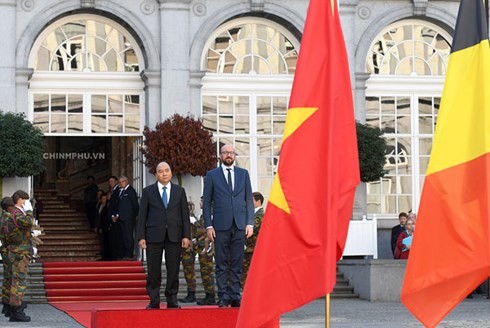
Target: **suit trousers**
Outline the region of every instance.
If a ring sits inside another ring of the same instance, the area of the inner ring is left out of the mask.
[[[165,295],[168,301],[177,302],[177,295],[179,288],[179,279],[180,261],[182,250],[181,243],[170,242],[167,235],[164,242],[156,243],[147,243],[147,247],[146,251],[147,255],[147,265],[148,269],[146,289],[150,299],[150,303],[156,305],[160,304],[160,289],[162,277],[162,273],[161,271],[163,250],[165,250],[165,263],[167,275],[165,291]]]
[[[227,301],[236,300],[240,300],[242,267],[244,255],[245,231],[237,228],[234,222],[232,226],[228,231],[216,230],[215,249],[215,258],[216,268],[215,272],[218,291],[218,297],[222,300]]]
[[[123,257],[128,258],[133,258],[134,254],[134,231],[135,221],[133,220],[121,220],[122,233],[123,245]]]

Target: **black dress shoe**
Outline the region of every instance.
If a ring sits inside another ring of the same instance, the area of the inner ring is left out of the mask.
[[[230,303],[228,300],[222,300],[220,299],[218,303],[218,305],[220,308],[227,307],[231,304]]]
[[[241,301],[239,300],[232,300],[231,303],[231,307],[235,307],[236,308],[240,307],[241,303]]]
[[[174,309],[179,309],[181,308],[178,303],[172,302],[168,302],[167,305],[167,309],[173,308]]]
[[[159,305],[153,304],[151,303],[147,305],[146,309],[151,310],[160,309]]]

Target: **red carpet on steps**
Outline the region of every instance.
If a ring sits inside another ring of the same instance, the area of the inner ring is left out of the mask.
[[[148,297],[145,289],[146,277],[142,262],[136,261],[99,261],[95,262],[44,262],[44,278],[45,286],[48,302],[51,304],[58,302],[76,302],[117,301],[148,301]]]
[[[98,261],[96,262],[44,262],[44,276],[46,292],[48,301],[51,305],[68,314],[85,327],[96,328],[107,328],[111,327],[124,328],[135,328],[139,327],[150,328],[156,327],[187,328],[211,327],[230,328],[235,326],[239,310],[234,308],[221,309],[216,306],[191,306],[180,309],[165,309],[165,303],[161,304],[162,310],[146,310],[145,308],[149,301],[145,287],[146,276],[141,262],[133,261],[114,261],[110,262]]]

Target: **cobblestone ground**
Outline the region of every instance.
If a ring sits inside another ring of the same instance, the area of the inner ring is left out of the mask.
[[[409,313],[400,302],[371,302],[360,300],[345,300],[331,299],[331,328],[389,328],[422,327],[420,323]],[[490,302],[485,298],[477,296],[473,299],[468,299],[464,301],[442,321],[438,328],[490,328]],[[28,323],[10,323],[7,318],[0,316],[0,327],[57,328],[78,328],[83,327],[66,314],[47,304],[29,304],[26,312],[33,320]],[[297,327],[302,328],[325,328],[325,301],[321,298],[282,316],[281,321],[281,328]]]
[[[382,328],[423,327],[400,302],[371,302],[360,300],[341,300],[331,299],[331,328],[358,328],[371,327]],[[475,298],[465,300],[448,315],[438,326],[440,328],[490,328],[490,302],[486,298],[475,296]],[[301,308],[282,316],[281,321],[281,327],[289,327],[316,328],[325,327],[325,300],[317,300]]]

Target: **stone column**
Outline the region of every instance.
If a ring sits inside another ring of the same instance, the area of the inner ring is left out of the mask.
[[[162,121],[161,100],[161,73],[158,71],[153,71],[145,70],[140,74],[142,79],[145,83],[145,121],[143,123],[151,128],[154,128],[155,124]]]
[[[0,110],[7,111],[17,112],[16,107],[16,102],[15,98],[16,92],[15,84],[16,74],[15,62],[16,46],[16,0],[0,0],[0,36],[2,40],[2,54],[0,57],[0,98],[3,102],[0,106]]]
[[[176,113],[187,114],[190,110],[190,96],[189,81],[190,59],[189,51],[190,47],[189,25],[190,5],[191,0],[159,0],[160,6],[161,32],[161,78],[162,82],[161,87],[162,93],[161,98],[162,120]]]

